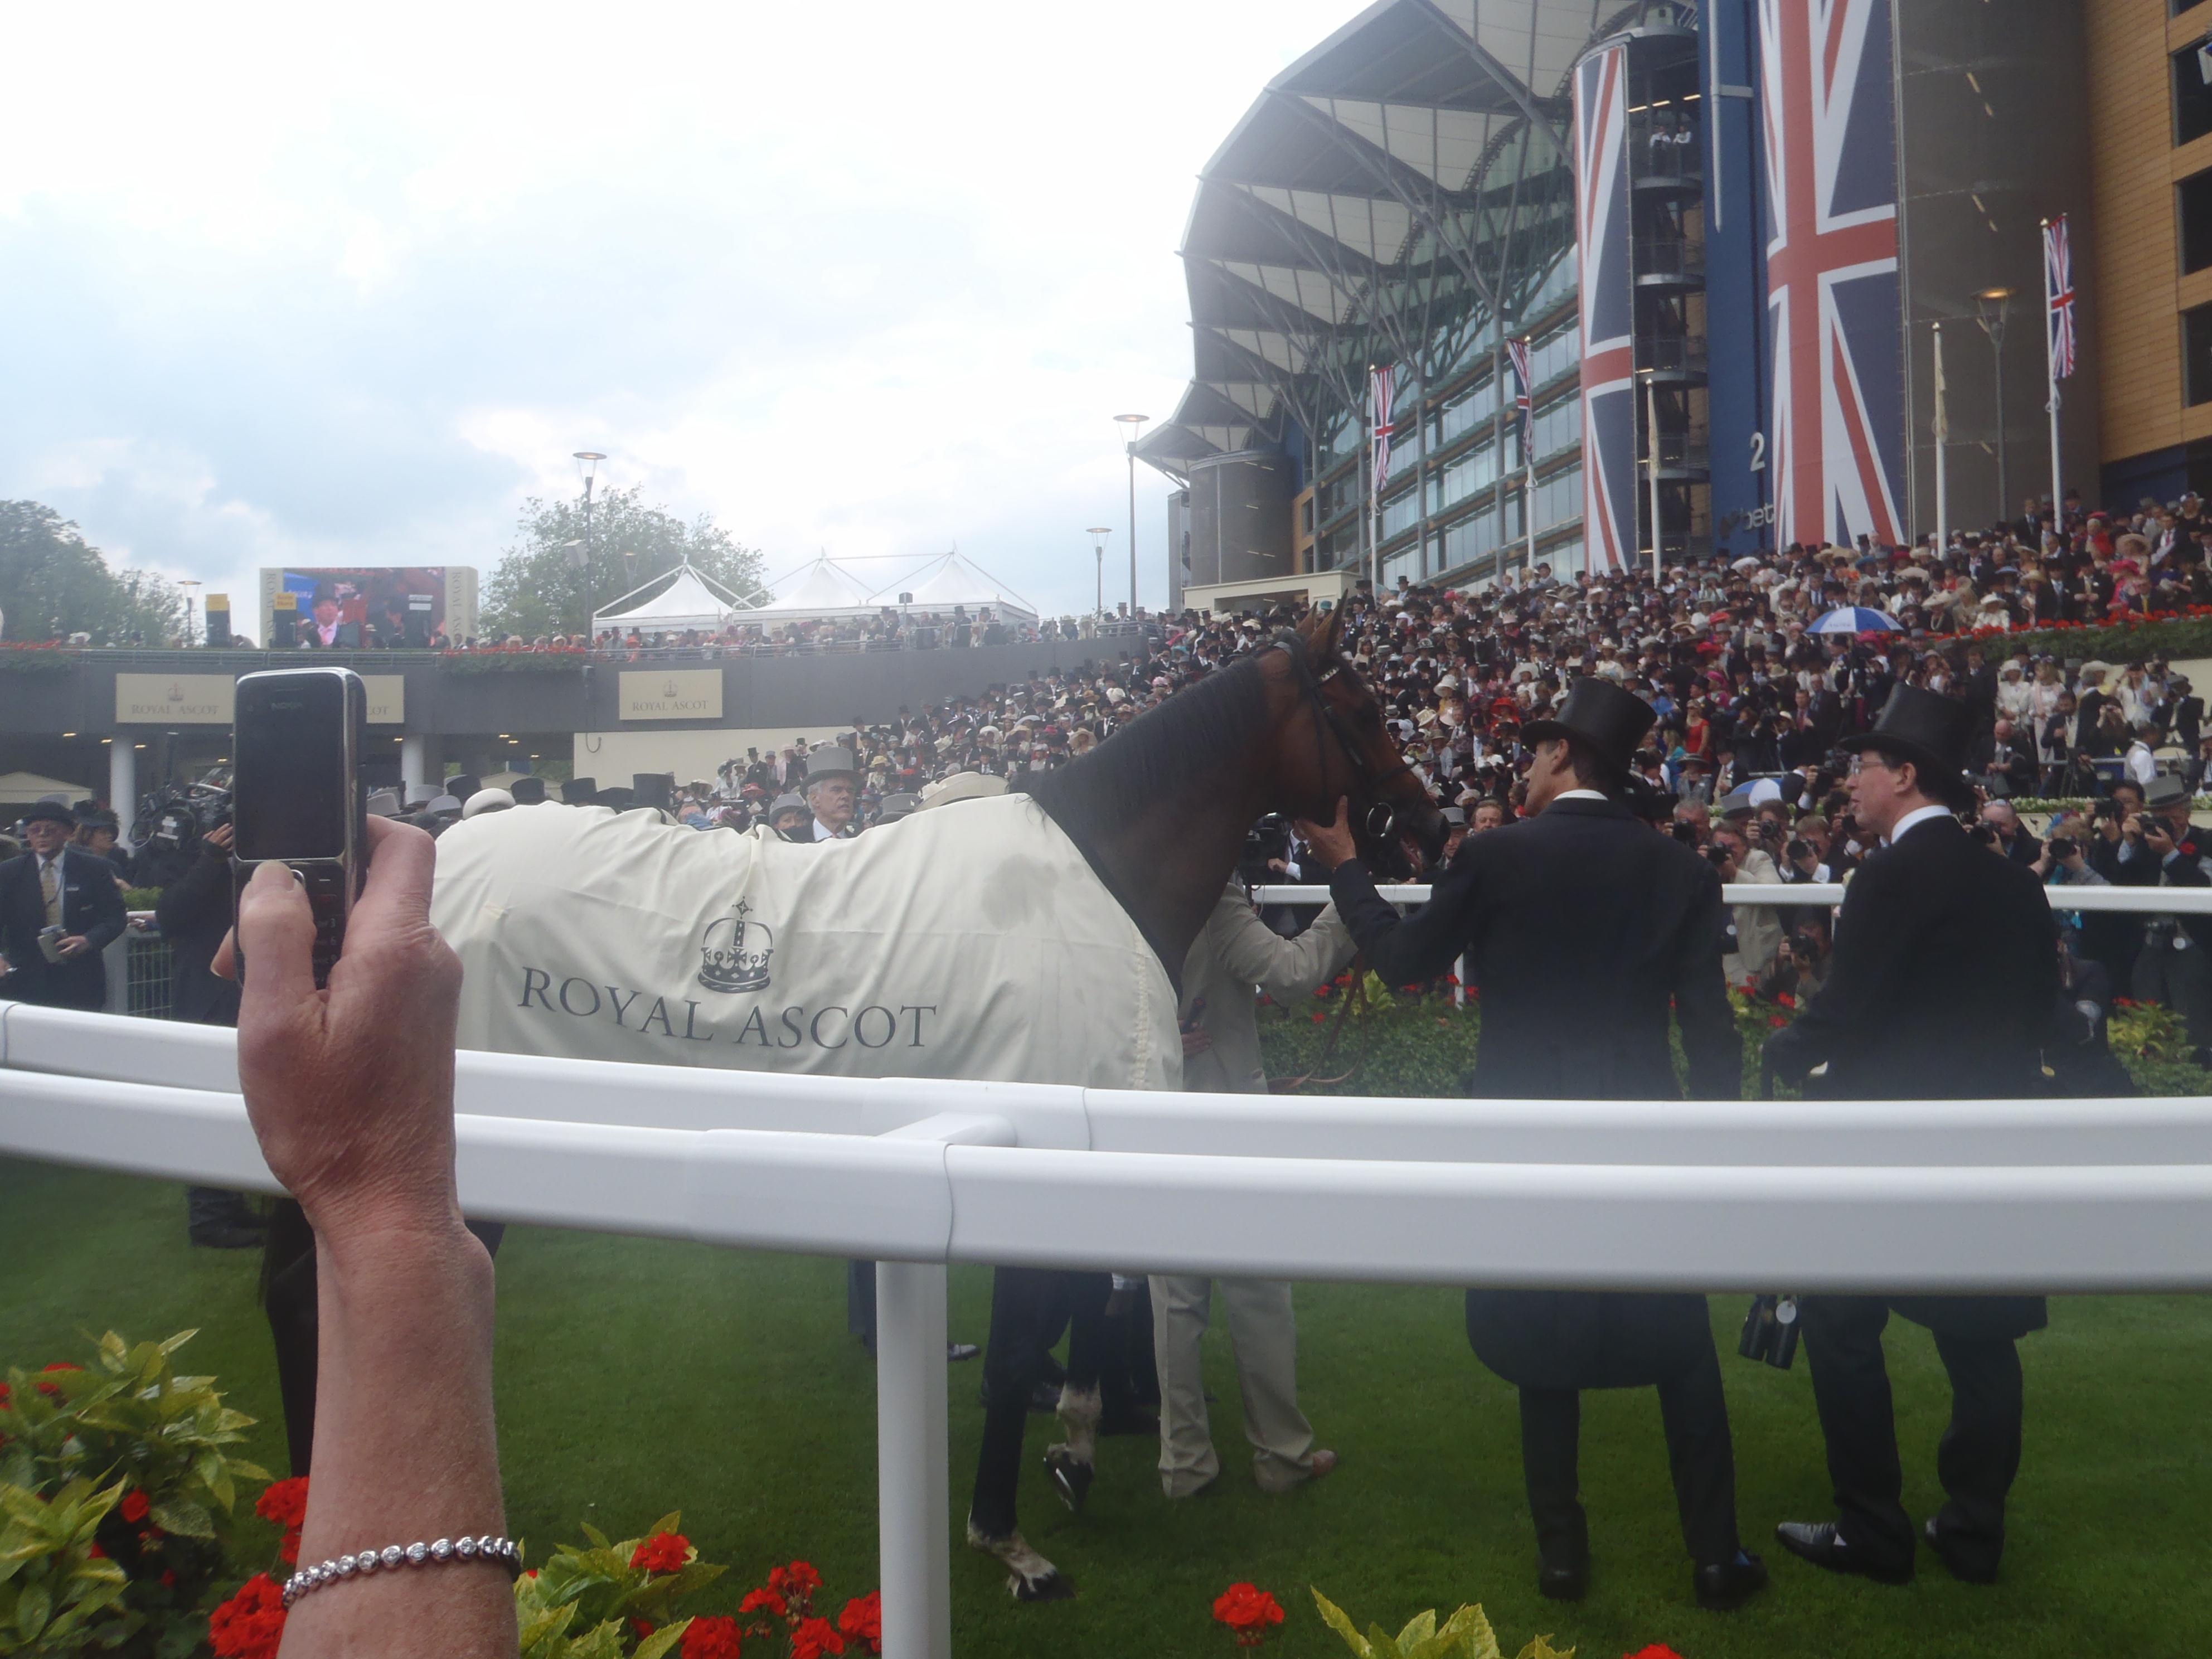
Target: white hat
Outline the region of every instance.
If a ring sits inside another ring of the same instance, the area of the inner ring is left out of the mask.
[[[503,788],[487,787],[474,793],[462,807],[461,815],[464,821],[482,814],[513,809],[517,805],[510,792]]]
[[[928,810],[960,801],[1002,796],[1007,793],[1007,781],[1000,776],[969,771],[956,773],[924,787],[917,811]]]

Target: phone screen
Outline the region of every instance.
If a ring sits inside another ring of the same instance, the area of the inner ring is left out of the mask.
[[[234,855],[242,861],[337,858],[345,853],[348,802],[345,684],[337,675],[316,673],[240,684],[236,709],[234,774]]]

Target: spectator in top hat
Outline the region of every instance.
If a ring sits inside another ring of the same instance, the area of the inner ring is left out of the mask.
[[[97,1012],[106,1000],[103,951],[123,933],[126,919],[112,865],[70,844],[76,829],[76,817],[65,804],[52,799],[36,802],[23,816],[27,850],[0,868],[0,996],[28,1003]]]
[[[1523,822],[1472,838],[1436,881],[1430,902],[1402,919],[1379,896],[1354,844],[1341,802],[1334,825],[1300,825],[1320,862],[1333,865],[1332,895],[1352,933],[1386,984],[1419,983],[1464,955],[1472,982],[1483,988],[1484,1030],[1473,1080],[1479,1096],[1658,1100],[1677,1096],[1669,1041],[1669,1012],[1678,1022],[1693,1097],[1734,1099],[1741,1093],[1741,1046],[1719,969],[1724,923],[1718,872],[1670,836],[1652,834],[1620,804],[1633,755],[1655,719],[1650,707],[1605,678],[1577,679],[1556,717],[1528,722],[1522,735],[1534,748]],[[1656,1386],[1696,1596],[1708,1608],[1733,1609],[1764,1588],[1765,1568],[1739,1545],[1727,1410],[1704,1296],[1548,1291],[1469,1291],[1469,1340],[1484,1364],[1520,1389],[1524,1469],[1540,1552],[1539,1590],[1551,1599],[1577,1600],[1587,1592],[1590,1552],[1577,1474],[1580,1389]]]
[[[561,799],[563,804],[574,805],[592,805],[596,803],[597,786],[594,777],[572,777],[561,784]]]
[[[545,780],[536,775],[525,775],[515,780],[508,792],[516,805],[530,805],[545,803],[547,797]]]
[[[2032,871],[1977,847],[1955,817],[1973,803],[1963,775],[1973,714],[1964,703],[1904,684],[1893,689],[1874,729],[1847,742],[1861,757],[1851,784],[1857,823],[1889,843],[1848,886],[1827,980],[1798,1021],[1767,1042],[1765,1060],[1777,1077],[1796,1080],[1826,1061],[1829,1091],[1845,1099],[2030,1097],[2044,1093],[2039,1054],[2060,990],[2052,912]],[[2015,1340],[2046,1323],[2042,1297],[1820,1295],[1802,1299],[1800,1315],[1839,1515],[1832,1522],[1781,1523],[1777,1534],[1790,1552],[1825,1569],[1900,1584],[1914,1577],[1917,1544],[1923,1539],[1956,1577],[1991,1582],[2003,1552],[2005,1499],[2019,1466],[2023,1386]],[[1881,1337],[1893,1310],[1930,1329],[1954,1389],[1953,1414],[1937,1455],[1948,1502],[1917,1531],[1908,1517]]]
[[[857,832],[854,823],[858,796],[857,767],[851,751],[839,745],[823,744],[808,755],[805,787],[805,801],[813,817],[812,836],[815,841],[852,838]]]

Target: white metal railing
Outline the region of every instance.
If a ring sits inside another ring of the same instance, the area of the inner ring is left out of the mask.
[[[1276,1097],[903,1079],[835,1079],[465,1053],[458,1063],[459,1179],[471,1215],[727,1245],[878,1258],[879,1506],[886,1653],[892,1659],[945,1659],[950,1653],[945,1269],[951,1261],[1460,1285],[1717,1290],[2183,1291],[2212,1288],[2212,1101],[2199,1099],[1871,1103],[1645,1103]],[[0,1153],[274,1192],[239,1097],[231,1031],[0,1003]]]
[[[2212,915],[2212,888],[2045,885],[2045,891],[2055,910],[2185,915]],[[1846,891],[1844,884],[1774,884],[1724,883],[1723,896],[1727,904],[1783,908],[1840,905]],[[1316,906],[1328,902],[1331,891],[1326,884],[1281,884],[1260,885],[1252,890],[1256,902]],[[1378,885],[1379,895],[1393,903],[1416,904],[1427,902],[1432,888],[1425,883]]]

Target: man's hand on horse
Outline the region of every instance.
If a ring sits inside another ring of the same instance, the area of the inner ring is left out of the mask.
[[[1296,821],[1296,829],[1322,864],[1332,869],[1357,857],[1356,842],[1349,825],[1348,799],[1340,797],[1335,818],[1332,824],[1322,824],[1302,819]]]

